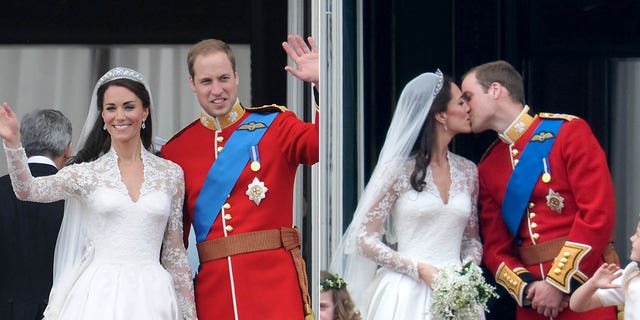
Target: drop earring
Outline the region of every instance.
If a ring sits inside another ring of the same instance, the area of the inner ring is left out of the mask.
[[[106,131],[107,127],[106,129],[106,124],[107,123],[103,124],[103,128],[102,129]]]
[[[146,127],[145,121],[147,120],[143,120],[141,127],[143,129],[147,128]]]
[[[448,131],[448,127],[446,123],[443,123],[444,130],[447,131]]]

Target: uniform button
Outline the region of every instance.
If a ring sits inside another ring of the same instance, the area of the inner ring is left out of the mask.
[[[225,214],[224,217],[225,220],[231,220],[232,218],[231,214]]]
[[[217,148],[217,152],[219,153],[224,149],[222,148],[224,147],[220,146],[218,147]]]
[[[566,264],[568,261],[568,259],[567,259],[563,257],[563,258],[560,259],[561,262]]]
[[[519,152],[517,149],[512,149],[511,151],[512,155],[516,156]]]
[[[563,271],[559,268],[555,268],[557,269],[554,269],[554,273],[557,275],[558,275]]]
[[[530,212],[529,215],[530,219],[534,219],[536,217],[536,213],[532,212]]]
[[[533,203],[529,203],[528,205],[529,209],[531,209],[536,205]]]
[[[534,240],[538,240],[540,236],[538,233],[534,233],[533,236]]]
[[[516,159],[514,161],[513,159],[513,164],[516,165],[517,165],[519,161],[520,160]]]
[[[231,205],[229,203],[225,203],[222,208],[226,210],[230,209],[231,207]]]
[[[233,231],[233,227],[231,225],[227,225],[226,227],[225,225],[225,230],[229,232]]]
[[[517,282],[518,281],[515,280],[511,281],[511,285],[514,286],[518,285],[517,284]]]
[[[217,142],[223,142],[224,141],[224,137],[220,136],[219,136],[216,138]]]
[[[530,225],[531,228],[533,229],[537,228],[537,224],[534,222],[533,221]]]
[[[572,254],[568,251],[565,251],[563,254],[564,257],[568,257]]]
[[[565,265],[564,263],[560,262],[559,264],[558,262],[558,267],[562,269]]]

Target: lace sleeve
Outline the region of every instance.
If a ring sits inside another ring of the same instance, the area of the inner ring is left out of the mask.
[[[193,282],[191,276],[192,275],[188,261],[185,248],[182,241],[183,237],[182,208],[183,210],[184,184],[183,174],[181,168],[176,168],[175,170],[171,170],[172,174],[170,178],[174,192],[171,203],[171,211],[164,237],[161,256],[161,263],[173,277],[177,298],[183,315],[185,319],[197,319],[195,306]]]
[[[409,181],[405,175],[396,176],[388,174],[386,179],[370,179],[373,181],[388,181],[385,185],[379,188],[374,197],[373,203],[365,213],[365,216],[356,237],[358,251],[365,256],[382,266],[407,275],[417,280],[420,280],[417,267],[417,261],[401,254],[391,248],[382,241],[383,229],[386,221],[389,217],[390,211],[401,191],[405,190]]]
[[[9,173],[12,183],[13,189],[17,198],[24,201],[43,202],[52,202],[67,198],[82,189],[78,187],[78,175],[74,170],[75,166],[68,167],[64,168],[54,175],[40,177],[34,178],[31,173],[27,161],[26,154],[24,148],[13,149],[5,146]]]
[[[461,246],[461,259],[463,263],[471,261],[478,265],[481,263],[482,257],[482,245],[480,240],[477,204],[479,187],[478,186],[478,177],[477,168],[474,164],[469,163],[467,168],[463,171],[465,176],[471,178],[465,180],[469,185],[464,187],[470,191],[471,209],[471,213],[463,235]]]

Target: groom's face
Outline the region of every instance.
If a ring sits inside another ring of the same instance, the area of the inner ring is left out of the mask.
[[[489,125],[489,121],[493,115],[494,112],[492,107],[493,103],[488,92],[478,81],[474,72],[465,77],[461,85],[462,94],[463,98],[469,107],[468,109],[470,115],[472,131],[478,133],[490,129]]]
[[[193,64],[194,76],[189,78],[192,91],[196,94],[201,107],[211,116],[218,117],[226,115],[232,108],[236,102],[239,80],[237,72],[233,67],[226,53],[220,52],[197,56]]]

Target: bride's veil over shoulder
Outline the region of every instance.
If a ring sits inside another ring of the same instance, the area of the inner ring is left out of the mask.
[[[329,268],[331,272],[341,275],[347,283],[350,293],[354,299],[357,308],[364,312],[362,303],[366,300],[366,289],[374,277],[377,267],[375,262],[359,254],[355,238],[362,232],[367,219],[366,215],[376,204],[380,200],[399,170],[408,159],[422,128],[433,101],[443,85],[443,74],[438,70],[434,73],[424,73],[411,80],[404,88],[399,99],[382,149],[375,168],[367,185],[360,199],[352,221],[344,235],[337,249],[332,255],[332,260]],[[395,237],[390,226],[391,222],[387,217],[384,233],[388,242],[393,242]]]

